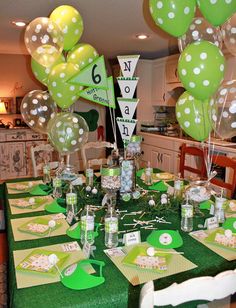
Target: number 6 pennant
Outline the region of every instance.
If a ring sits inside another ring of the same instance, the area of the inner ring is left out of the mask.
[[[104,56],[101,56],[87,66],[81,71],[67,81],[71,84],[81,85],[94,88],[108,89],[107,80],[106,68],[105,65]]]

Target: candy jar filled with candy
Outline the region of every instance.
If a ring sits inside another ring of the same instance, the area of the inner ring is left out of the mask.
[[[101,187],[105,193],[107,193],[108,196],[107,196],[111,203],[115,206],[116,204],[117,195],[117,191],[120,189],[121,181],[120,175],[121,173],[120,166],[115,165],[111,166],[107,165],[103,165],[101,168]]]

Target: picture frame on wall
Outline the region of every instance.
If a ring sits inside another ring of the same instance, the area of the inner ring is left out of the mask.
[[[4,102],[7,113],[8,114],[10,114],[15,113],[14,98],[12,97],[0,97],[0,100]]]
[[[21,96],[17,97],[16,96],[15,102],[16,100],[16,107],[15,108],[16,112],[14,113],[19,114],[21,113],[20,108],[23,97]]]

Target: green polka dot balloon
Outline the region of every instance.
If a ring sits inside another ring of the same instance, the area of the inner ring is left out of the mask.
[[[66,81],[69,79],[74,75],[79,72],[79,67],[71,63],[62,63],[53,67],[53,68],[49,75],[48,80],[48,88],[51,95],[59,107],[63,109],[69,108],[78,98],[79,96],[78,94],[80,90],[80,87],[73,85],[70,84]]]
[[[54,118],[50,120],[47,127],[48,135],[50,141],[54,147],[61,155],[65,155],[73,153],[81,149],[82,145],[86,143],[88,139],[88,133],[89,129],[87,124],[83,117],[77,114],[68,112],[62,112],[57,114]]]
[[[149,7],[151,15],[154,21],[161,29],[170,34],[176,37],[182,36],[188,29],[191,23],[195,13],[196,5],[196,0],[169,0],[171,1],[163,0],[149,0]]]
[[[71,49],[79,40],[83,32],[84,27],[83,26],[83,22],[82,18],[80,14],[74,7],[67,5],[63,5],[58,7],[52,12],[50,16],[50,20],[54,21],[60,28],[63,34],[64,40],[64,45],[63,49],[67,51],[71,50]]]
[[[60,56],[51,67],[45,67],[40,64],[32,58],[31,59],[31,68],[34,75],[36,79],[46,86],[47,86],[48,82],[48,77],[53,67],[58,64],[66,62],[65,61],[65,59],[63,55],[61,54]]]
[[[181,128],[190,136],[194,139],[198,141],[203,141],[207,139],[212,129],[211,121],[209,115],[209,105],[208,101],[205,102],[198,100],[186,91],[180,97],[177,102],[176,107],[176,117],[179,123]]]
[[[187,46],[182,53],[179,59],[178,66],[178,75],[186,90],[193,95],[196,99],[203,100],[210,98],[217,90],[224,78],[225,66],[225,59],[223,54],[219,48],[212,43],[207,41],[198,41],[200,42],[195,42]]]
[[[83,43],[79,44],[78,44],[72,48],[72,50],[68,53],[67,58],[67,62],[72,63],[78,65],[80,70],[81,70],[89,64],[93,62],[95,59],[99,57],[99,55],[95,48],[89,44]]]
[[[202,14],[213,26],[219,26],[223,24],[235,13],[236,13],[236,0],[197,0],[197,3]]]

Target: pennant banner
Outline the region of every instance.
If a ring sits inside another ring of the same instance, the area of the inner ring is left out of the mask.
[[[121,136],[125,146],[128,144],[131,138],[134,131],[135,125],[136,127],[137,120],[131,119],[126,119],[118,117],[116,119],[119,129]]]
[[[133,98],[136,87],[139,79],[138,77],[128,78],[121,77],[117,77],[117,79],[121,92],[123,98],[127,98],[129,99]]]
[[[131,55],[127,56],[117,56],[122,72],[122,75],[125,77],[133,77],[134,72],[140,55]]]
[[[132,119],[136,109],[137,105],[139,101],[139,99],[130,99],[120,98],[118,97],[117,99],[122,115],[123,118],[128,119]]]
[[[94,88],[98,88],[107,89],[107,77],[104,56],[101,56],[98,58],[78,73],[68,80],[68,83],[73,84],[86,86]]]
[[[108,90],[101,89],[90,87],[85,89],[80,92],[79,93],[80,97],[82,97],[86,99],[102,105],[110,107],[116,109],[115,100],[114,90],[113,77],[111,76],[107,78],[107,82]]]

